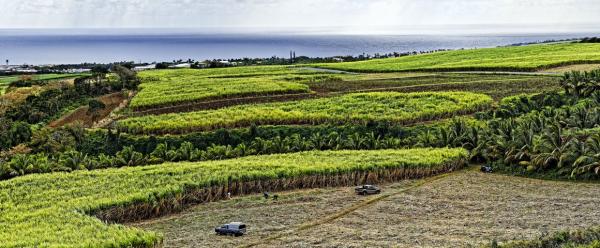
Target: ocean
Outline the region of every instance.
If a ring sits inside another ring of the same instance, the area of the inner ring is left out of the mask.
[[[245,57],[260,58],[275,56],[288,57],[291,50],[295,51],[297,56],[324,57],[329,56],[421,51],[444,49],[477,48],[501,46],[517,43],[574,38],[600,35],[599,33],[563,33],[529,34],[431,35],[346,35],[242,34],[206,33],[189,31],[185,32],[167,32],[139,30],[133,31],[122,30],[115,32],[88,30],[84,32],[67,32],[63,30],[0,30],[0,61],[9,60],[10,64],[62,64],[90,62],[102,63],[123,61],[152,62],[193,59],[197,60],[241,58]]]

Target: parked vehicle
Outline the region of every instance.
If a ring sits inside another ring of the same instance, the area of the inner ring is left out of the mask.
[[[215,232],[219,235],[226,235],[241,236],[245,234],[246,232],[246,226],[244,223],[238,222],[231,222],[231,223],[223,225],[223,226],[215,228]]]
[[[481,167],[481,172],[488,173],[492,173],[493,171],[492,167],[488,165],[485,165]]]
[[[355,188],[355,192],[360,195],[367,195],[378,194],[382,191],[377,186],[371,185],[363,185]]]

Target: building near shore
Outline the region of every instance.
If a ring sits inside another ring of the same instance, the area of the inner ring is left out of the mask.
[[[169,66],[169,68],[191,68],[191,64],[189,63],[183,63],[181,64],[180,64]]]
[[[147,70],[156,69],[156,64],[151,64],[149,65],[141,66],[137,66],[132,69],[135,71],[142,71]]]

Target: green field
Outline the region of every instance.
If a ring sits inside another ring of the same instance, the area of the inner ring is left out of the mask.
[[[161,212],[161,200],[169,198],[171,202],[185,198],[186,193],[212,186],[224,186],[231,182],[246,182],[293,178],[303,180],[309,175],[333,176],[338,175],[350,175],[354,172],[381,171],[398,169],[392,177],[407,177],[403,173],[414,175],[426,175],[445,168],[450,169],[458,161],[466,157],[466,151],[462,149],[444,149],[385,150],[365,151],[305,152],[301,153],[248,157],[232,160],[191,163],[176,163],[141,167],[33,175],[0,182],[0,244],[4,247],[152,247],[162,239],[158,234],[117,225],[108,225],[100,220],[86,215],[97,211],[138,204],[147,204],[154,207],[152,211]],[[226,190],[235,192],[247,190],[231,186]],[[352,184],[352,177],[347,177],[348,184]]]
[[[90,89],[54,82],[11,90],[1,98],[5,113],[0,129],[2,138],[0,156],[0,247],[160,247],[163,234],[125,226],[133,221],[148,220],[178,212],[196,204],[224,200],[229,192],[234,196],[299,189],[380,184],[386,188],[382,195],[369,197],[355,196],[350,187],[347,196],[362,202],[355,208],[346,205],[345,214],[352,215],[376,200],[397,197],[402,208],[431,212],[431,205],[455,216],[475,208],[467,205],[449,207],[447,198],[441,198],[438,205],[419,204],[385,183],[434,175],[459,169],[468,161],[492,166],[495,172],[526,176],[554,176],[558,179],[593,180],[600,178],[599,151],[600,96],[597,85],[600,71],[568,74],[533,72],[548,67],[581,63],[600,63],[600,44],[555,43],[549,44],[441,52],[387,59],[313,65],[342,71],[319,70],[311,65],[285,66],[246,66],[212,69],[177,69],[141,71],[136,79],[132,71],[117,65],[104,83],[99,80],[84,81]],[[110,114],[91,130],[76,125],[54,128],[45,121],[57,117],[72,105],[91,113],[100,104],[89,99],[112,93],[120,97],[114,103],[125,108],[102,107]],[[441,244],[449,238],[435,235],[436,230],[448,230],[449,223],[426,217],[425,232],[403,220],[397,225]],[[533,230],[537,222],[522,226],[517,222],[530,220],[516,215],[499,217],[505,224]],[[526,209],[532,218],[545,216],[528,210],[535,206],[526,202],[512,204],[509,209]],[[37,75],[33,80],[47,80],[78,76],[65,74]],[[209,228],[202,235],[214,235],[212,222],[201,219],[191,220]],[[358,235],[361,245],[369,246],[383,231],[374,236]],[[264,230],[287,229],[294,226],[265,222]],[[12,82],[19,77],[0,77],[0,93]],[[363,230],[364,224],[346,222],[349,229]],[[229,216],[253,225],[250,216]],[[422,184],[411,189],[430,192],[424,179]],[[379,220],[388,221],[389,212],[379,210]],[[266,207],[282,203],[271,199],[263,199]],[[550,207],[555,199],[549,198],[539,203]],[[473,183],[460,179],[460,185],[471,187]],[[548,213],[568,219],[568,213]],[[255,228],[246,237],[259,237]],[[402,209],[405,216],[418,216]],[[450,192],[457,191],[452,187],[441,187]],[[480,228],[473,222],[467,229]],[[470,171],[468,175],[478,175],[480,171]],[[259,210],[251,210],[257,215],[265,215]],[[168,234],[172,240],[181,234]],[[498,225],[499,221],[490,221],[489,225]]]
[[[457,114],[474,112],[490,105],[492,100],[488,95],[460,92],[430,93],[415,93],[375,92],[350,94],[334,97],[306,100],[291,102],[261,104],[251,105],[242,105],[222,109],[160,115],[151,115],[126,119],[118,122],[118,127],[123,131],[131,133],[177,133],[195,131],[211,130],[221,128],[247,127],[253,125],[292,124],[355,123],[380,122],[411,123],[453,116]]]
[[[560,78],[553,75],[534,75],[490,74],[438,73],[368,73],[370,74],[344,75],[335,75],[323,80],[315,80],[306,82],[312,91],[318,92],[323,94],[345,92],[393,91],[400,92],[414,92],[433,91],[437,92],[450,91],[460,91],[480,93],[490,95],[496,100],[509,96],[526,93],[537,93],[545,91],[558,90],[559,86],[558,82]]]
[[[295,70],[280,66],[263,66],[261,67],[244,67],[196,70],[192,69],[170,70],[156,70],[141,72],[142,83],[140,87],[140,91],[132,101],[130,106],[135,109],[166,106],[189,102],[224,98],[229,97],[239,97],[253,95],[261,95],[309,92],[308,86],[282,78],[291,76],[295,74],[313,74],[313,72]]]
[[[175,108],[180,106],[211,107],[213,100],[226,106],[235,103],[243,98],[245,103],[258,102],[262,100],[275,98],[284,99],[294,93],[311,93],[324,94],[346,92],[381,91],[413,92],[432,91],[466,91],[489,94],[496,99],[513,94],[541,92],[556,86],[557,77],[538,75],[503,75],[481,74],[429,73],[388,73],[346,74],[332,73],[308,69],[282,66],[252,66],[231,68],[209,69],[154,70],[141,72],[142,83],[139,92],[133,99],[130,106],[133,110],[140,111]]]
[[[558,44],[549,44],[522,46],[451,51],[386,59],[378,59],[366,61],[331,64],[321,64],[315,65],[323,68],[362,72],[390,72],[413,71],[454,71],[485,70],[524,71],[531,71],[556,66],[580,63],[595,63],[600,62],[600,44],[562,43]]]
[[[69,74],[40,74],[38,75],[32,75],[33,80],[49,80],[66,78],[70,78],[75,76],[77,75]],[[6,89],[9,85],[11,83],[19,80],[21,76],[0,76],[0,95],[4,94],[4,93]]]

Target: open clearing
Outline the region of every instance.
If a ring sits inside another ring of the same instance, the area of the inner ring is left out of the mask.
[[[548,181],[481,173],[472,170],[456,172],[418,187],[406,190],[410,186],[421,181],[404,181],[383,186],[384,193],[391,196],[343,215],[332,221],[297,231],[297,227],[319,220],[327,219],[355,205],[378,196],[364,198],[354,195],[351,188],[333,188],[282,193],[278,202],[264,200],[259,196],[242,197],[233,200],[202,205],[181,214],[134,224],[132,226],[165,233],[164,247],[228,247],[254,244],[258,247],[388,247],[455,247],[476,246],[489,243],[493,239],[500,241],[535,238],[543,232],[591,227],[600,223],[600,212],[596,209],[600,202],[600,184],[594,184]],[[249,226],[249,234],[241,238],[219,237],[214,234],[213,227],[228,221],[245,221]],[[295,233],[286,232],[291,228]]]

